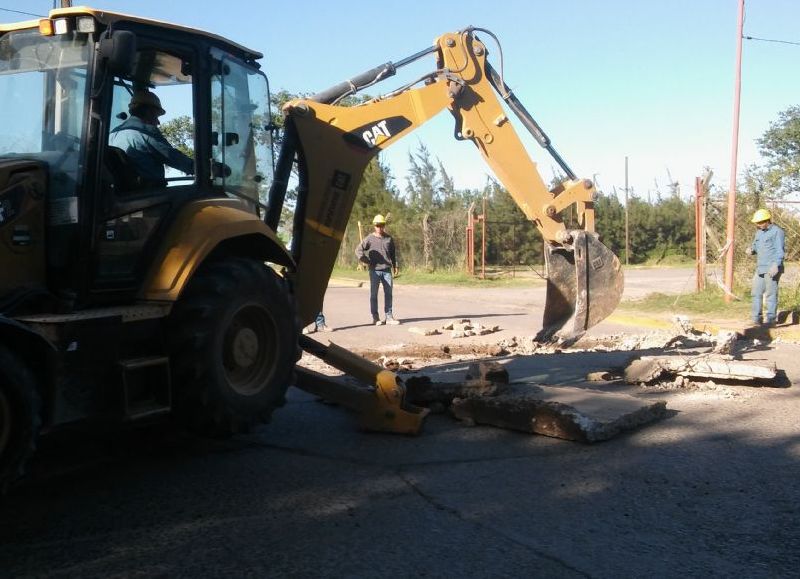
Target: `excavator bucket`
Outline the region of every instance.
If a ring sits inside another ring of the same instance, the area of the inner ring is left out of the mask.
[[[573,242],[571,246],[547,246],[545,253],[548,274],[543,328],[535,338],[540,342],[554,342],[564,345],[572,344],[580,338],[586,330],[595,325],[611,314],[620,301],[624,286],[624,277],[619,260],[598,238],[595,233],[579,230],[570,232]]]

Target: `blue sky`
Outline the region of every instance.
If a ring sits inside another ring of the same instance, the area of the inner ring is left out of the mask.
[[[274,91],[315,92],[386,61],[397,61],[430,45],[436,36],[472,25],[492,29],[503,46],[506,81],[552,139],[556,149],[579,176],[596,179],[602,190],[623,192],[625,155],[629,157],[629,181],[634,193],[644,197],[667,189],[668,173],[679,182],[684,196],[692,195],[694,179],[708,165],[715,171],[714,183],[727,188],[730,170],[737,6],[738,0],[527,0],[436,2],[429,0],[346,1],[342,2],[211,1],[96,0],[91,6],[160,19],[215,32],[265,53],[264,67]],[[783,109],[800,103],[800,84],[796,63],[800,57],[800,45],[744,40],[739,167],[759,160],[755,141]],[[459,187],[482,187],[489,171],[471,145],[452,140],[452,120],[447,113],[408,137],[383,154],[403,190],[408,154],[422,142],[442,161]],[[748,0],[746,7],[745,36],[800,42],[800,3],[796,0]],[[44,14],[53,5],[51,0],[0,0],[0,7]],[[548,181],[553,163],[531,142],[530,151]],[[408,77],[433,68],[432,59],[409,71]],[[0,20],[7,22],[25,18],[0,10]],[[382,93],[400,85],[399,78],[380,85]],[[493,60],[498,53],[487,41]]]

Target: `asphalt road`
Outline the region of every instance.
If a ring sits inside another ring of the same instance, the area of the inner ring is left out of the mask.
[[[400,326],[372,327],[369,306],[369,284],[358,285],[354,283],[333,280],[326,294],[324,308],[328,326],[334,330],[331,334],[318,334],[314,337],[322,341],[329,340],[348,348],[393,351],[410,344],[426,345],[495,343],[515,337],[535,335],[541,328],[545,297],[545,282],[526,288],[477,288],[403,285],[401,275],[394,289],[394,316],[403,322]],[[626,271],[625,289],[622,299],[637,299],[655,291],[674,295],[694,288],[694,270],[689,268],[637,268]],[[463,338],[456,341],[450,339],[450,331],[437,336],[422,336],[409,332],[409,328],[439,329],[452,319],[468,319],[488,327],[497,326],[501,329],[490,336]],[[648,329],[621,325],[610,321],[604,321],[589,332],[589,335],[605,335],[623,332],[640,332]],[[383,293],[379,297],[379,310],[383,311]]]
[[[774,360],[787,376],[781,388],[730,386],[669,390],[611,387],[647,399],[665,398],[672,413],[665,420],[601,444],[587,445],[484,427],[467,427],[444,415],[430,416],[420,437],[359,433],[350,414],[293,389],[271,424],[250,435],[226,441],[197,440],[157,427],[127,433],[66,432],[45,441],[27,484],[13,490],[0,507],[0,577],[639,577],[795,577],[800,566],[800,394],[795,386],[800,378],[800,347],[786,344],[750,346],[746,357]],[[450,303],[446,318],[470,313],[470,303],[460,293],[435,303],[400,287],[398,299],[419,307],[418,318],[439,318],[434,309]],[[560,354],[538,359],[550,375],[542,380],[557,384],[588,367],[587,354]],[[487,309],[503,320],[516,319],[516,306],[487,302]],[[366,295],[353,292],[343,300],[361,313]],[[390,341],[373,326],[365,339],[384,345]],[[604,356],[605,364],[624,364],[628,353]],[[523,305],[536,299],[522,296]]]

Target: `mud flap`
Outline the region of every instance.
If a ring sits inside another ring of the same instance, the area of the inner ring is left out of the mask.
[[[545,255],[548,275],[543,327],[536,337],[538,342],[554,342],[564,345],[572,344],[580,338],[586,330],[600,322],[613,312],[621,298],[624,286],[624,278],[618,258],[603,244],[598,240],[597,234],[578,230],[570,232],[573,241],[571,246],[546,246]]]

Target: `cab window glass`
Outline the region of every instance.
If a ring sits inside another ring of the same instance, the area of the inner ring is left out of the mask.
[[[90,53],[87,36],[73,33],[54,36],[43,36],[36,31],[25,30],[10,32],[0,37],[0,152],[0,158],[19,156],[38,159],[48,165],[50,173],[50,223],[64,224],[77,222],[78,209],[77,194],[87,91],[87,64]]]
[[[107,166],[115,176],[118,192],[193,183],[195,171],[193,93],[191,67],[187,61],[175,55],[153,50],[143,50],[138,53],[133,73],[127,77],[115,77],[114,84],[110,128],[108,138],[109,149]]]
[[[215,165],[221,165],[223,169],[214,171],[214,183],[224,187],[228,195],[247,198],[265,204],[269,188],[273,178],[273,153],[271,133],[268,127],[270,121],[269,92],[266,77],[259,72],[227,59],[219,64],[218,73],[212,77],[212,155]]]

